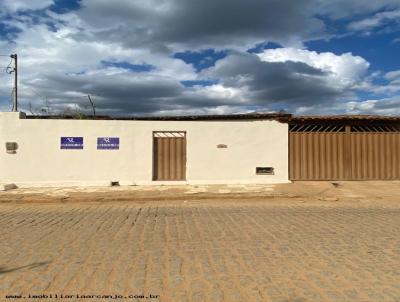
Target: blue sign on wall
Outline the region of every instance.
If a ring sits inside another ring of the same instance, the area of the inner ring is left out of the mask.
[[[83,137],[61,137],[61,149],[83,149]]]
[[[98,137],[97,140],[97,149],[100,150],[118,150],[119,148],[119,137]]]

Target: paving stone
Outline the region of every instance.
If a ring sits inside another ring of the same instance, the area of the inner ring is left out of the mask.
[[[163,205],[118,203],[94,204],[12,204],[0,205],[0,239],[2,243],[0,254],[0,301],[4,300],[6,294],[53,293],[106,294],[157,294],[161,297],[150,301],[319,301],[400,301],[399,273],[397,269],[400,265],[400,207],[349,205],[326,206],[303,204],[299,205],[251,203],[216,203],[212,204]]]

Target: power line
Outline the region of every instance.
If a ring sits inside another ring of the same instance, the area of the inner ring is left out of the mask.
[[[30,87],[28,88],[31,89],[35,94],[44,99],[47,100],[47,96],[44,96],[35,90],[34,88]]]
[[[12,57],[7,67],[5,67],[5,72],[9,74],[10,74],[15,71],[15,67],[14,70],[9,71],[9,69],[13,68],[11,66],[12,61],[13,63],[13,59]]]
[[[8,65],[9,66],[4,67],[6,73],[10,74],[14,73],[14,87],[12,91],[14,96],[12,106],[12,110],[13,112],[17,112],[18,110],[18,104],[17,85],[18,85],[17,78],[18,69],[17,68],[17,54],[15,53],[10,55],[0,54],[1,57],[10,57],[10,61]],[[14,66],[13,67],[11,66],[12,62],[14,62]]]

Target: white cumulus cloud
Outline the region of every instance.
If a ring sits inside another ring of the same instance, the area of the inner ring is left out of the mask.
[[[287,48],[279,48],[277,49],[269,49],[257,55],[264,61],[269,62],[287,62],[285,61],[301,62],[320,70],[326,72],[331,79],[333,85],[349,86],[357,84],[363,77],[366,73],[370,65],[366,60],[359,56],[355,56],[350,53],[347,53],[339,55],[329,52],[320,53],[303,49]]]

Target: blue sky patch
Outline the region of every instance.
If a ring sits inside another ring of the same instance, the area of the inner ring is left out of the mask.
[[[21,31],[20,29],[13,27],[10,26],[4,23],[0,22],[0,40],[12,41],[12,40],[16,38],[16,37]]]
[[[66,13],[70,11],[77,10],[80,8],[81,4],[81,0],[55,0],[53,5],[50,6],[49,9],[54,12],[60,14]]]
[[[324,40],[318,40],[304,43],[309,50],[313,50],[319,52],[331,52],[338,55],[349,52],[362,57],[371,63],[371,69],[375,70],[379,69],[387,72],[393,70],[400,69],[400,62],[399,58],[400,50],[400,43],[393,43],[394,39],[399,37],[399,33],[387,33],[389,34],[363,35],[350,35],[337,39],[335,38],[328,41]]]
[[[228,51],[216,51],[213,49],[207,49],[202,51],[194,52],[190,51],[180,52],[174,54],[174,58],[182,59],[186,64],[191,64],[195,67],[197,71],[208,68],[215,65],[215,62],[226,57]]]
[[[252,53],[260,53],[264,51],[262,50],[269,49],[273,49],[282,48],[282,46],[276,43],[270,42],[266,42],[268,43],[260,43],[253,47],[247,50],[247,52]]]

